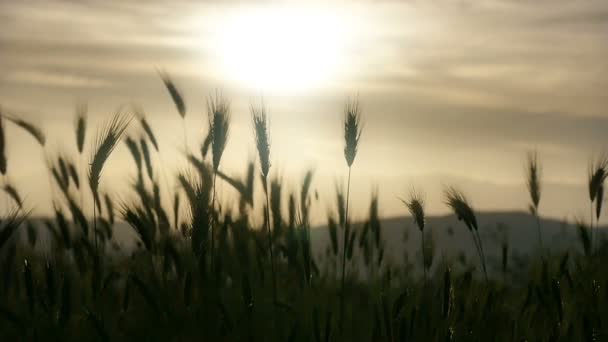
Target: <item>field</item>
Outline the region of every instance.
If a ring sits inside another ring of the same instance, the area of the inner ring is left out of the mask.
[[[357,148],[362,143],[361,111],[356,98],[345,105],[343,130],[335,133],[344,136],[344,172],[348,185],[336,194],[335,212],[328,215],[326,232],[329,243],[326,253],[313,254],[310,217],[314,177],[311,171],[301,180],[299,192],[287,193],[280,180],[273,176],[269,121],[263,105],[250,108],[259,163],[244,165],[246,177],[240,180],[223,173],[221,161],[225,147],[230,141],[230,101],[217,93],[208,99],[209,130],[198,146],[189,146],[185,135],[184,153],[192,168],[171,176],[151,162],[164,152],[144,114],[130,109],[121,110],[92,136],[85,107],[79,107],[73,136],[79,156],[46,152],[49,177],[55,188],[54,217],[38,220],[32,218],[16,187],[4,179],[3,188],[15,208],[3,216],[0,234],[0,333],[2,340],[100,340],[319,341],[591,341],[608,339],[608,275],[604,266],[608,258],[608,247],[598,233],[608,160],[599,158],[590,164],[588,182],[590,215],[588,221],[576,222],[575,249],[555,253],[543,239],[539,207],[542,197],[541,158],[534,151],[529,154],[526,167],[536,251],[519,264],[509,262],[514,245],[501,244],[499,264],[490,264],[477,214],[462,189],[446,186],[443,200],[460,222],[455,228],[466,232],[474,248],[461,258],[445,258],[428,233],[424,191],[417,189],[403,196],[404,209],[416,229],[411,235],[423,252],[419,259],[393,263],[385,258],[386,243],[376,197],[371,199],[366,221],[351,224],[349,206],[352,168],[356,168]],[[103,190],[103,169],[115,148],[128,148],[138,173],[131,187],[120,194],[125,202]],[[5,129],[23,129],[45,149],[45,134],[36,126],[2,111],[0,119],[0,171],[6,176]],[[176,109],[175,120],[182,120],[187,113],[185,101],[168,74],[160,74]],[[216,182],[226,182],[241,195],[232,205],[223,205],[216,195]],[[116,228],[132,230],[137,238],[136,247],[123,251],[116,240]],[[254,200],[265,198],[263,226],[254,225]],[[124,135],[126,127],[141,129],[142,140]],[[180,186],[172,191],[163,184],[165,177],[174,177]],[[93,199],[92,218],[83,206],[82,197]],[[50,244],[40,248],[42,234],[50,235]],[[90,157],[82,155],[88,141],[93,152]],[[254,187],[259,182],[263,197],[255,195]],[[85,168],[77,161],[86,160]]]

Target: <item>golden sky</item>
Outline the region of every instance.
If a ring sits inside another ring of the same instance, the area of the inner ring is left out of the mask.
[[[445,184],[461,186],[477,209],[525,209],[528,201],[523,179],[525,152],[537,148],[543,162],[544,192],[541,202],[541,214],[562,218],[588,214],[585,182],[588,160],[608,146],[608,2],[601,0],[576,1],[560,0],[514,1],[501,0],[419,1],[258,2],[220,1],[1,1],[0,6],[0,103],[4,109],[40,124],[48,134],[47,153],[60,150],[74,153],[73,116],[77,102],[89,103],[91,125],[111,115],[121,104],[141,104],[160,138],[168,173],[184,164],[179,151],[183,143],[181,121],[155,70],[161,68],[169,72],[186,99],[189,143],[197,147],[207,130],[206,97],[219,88],[232,102],[233,129],[222,164],[229,174],[243,174],[246,160],[255,157],[248,105],[263,97],[271,117],[272,173],[281,175],[289,185],[296,186],[309,166],[316,169],[315,188],[319,193],[316,218],[323,216],[334,197],[335,182],[344,181],[347,171],[342,152],[342,108],[347,97],[358,95],[363,109],[364,132],[353,172],[353,214],[363,216],[373,189],[378,187],[382,214],[391,216],[405,213],[397,197],[405,194],[413,186],[426,192],[429,212],[445,213],[440,191]],[[12,128],[8,133],[9,176],[37,212],[47,212],[50,195],[47,176],[42,174],[43,156],[31,138]],[[101,187],[120,189],[133,174],[130,158],[122,145],[108,163]],[[129,134],[139,134],[135,124]]]

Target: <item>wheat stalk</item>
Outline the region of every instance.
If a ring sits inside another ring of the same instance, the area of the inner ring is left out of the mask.
[[[482,241],[479,235],[477,220],[473,209],[465,195],[459,190],[454,187],[447,187],[444,191],[445,203],[454,213],[458,219],[458,220],[463,221],[471,233],[481,262],[486,281],[488,280],[488,278]]]
[[[177,88],[167,72],[160,70],[158,70],[159,75],[167,89],[174,103],[179,114],[183,119],[186,115],[186,108],[185,103],[181,94]]]
[[[250,109],[254,133],[254,136],[260,162],[261,173],[266,201],[265,212],[265,219],[268,242],[268,246],[270,253],[271,271],[273,286],[273,300],[276,306],[277,301],[276,284],[275,263],[273,249],[273,242],[272,233],[270,227],[270,205],[268,187],[268,175],[271,164],[270,161],[270,145],[268,121],[266,109],[263,103],[260,106],[256,107],[252,105]]]
[[[86,104],[78,104],[76,108],[75,124],[75,133],[77,149],[79,154],[83,154],[86,135],[88,116],[88,108]]]
[[[526,168],[527,177],[526,182],[527,188],[531,199],[530,210],[531,214],[535,217],[538,231],[538,239],[541,256],[543,253],[543,247],[541,229],[540,220],[538,211],[541,195],[541,189],[542,189],[540,180],[542,168],[538,160],[538,155],[536,151],[528,153],[527,157]]]
[[[161,70],[157,70],[158,73],[171,97],[182,120],[182,124],[184,139],[184,147],[187,153],[188,151],[188,140],[186,126],[186,107],[184,102],[183,97],[173,81],[170,77],[167,72]]]
[[[346,264],[347,228],[350,224],[348,216],[350,191],[350,184],[352,165],[357,154],[358,146],[362,131],[361,122],[361,113],[358,101],[356,98],[353,100],[347,100],[344,110],[344,151],[344,155],[348,169],[347,191],[345,213],[345,227],[343,237],[342,273],[341,282],[340,311],[340,321],[339,319],[340,330],[342,331],[344,315],[344,295]]]
[[[601,208],[603,200],[604,186],[604,182],[608,175],[608,157],[601,155],[590,162],[588,170],[588,190],[590,202],[591,239],[591,251],[593,251],[594,240],[594,225],[593,204],[596,203],[595,221],[596,231],[598,225],[601,212]]]
[[[28,133],[38,142],[40,146],[44,147],[46,140],[46,136],[40,128],[33,124],[22,119],[18,118],[5,114],[4,113],[4,117],[9,121],[21,128]]]
[[[153,146],[156,151],[159,152],[159,145],[155,135],[148,121],[147,120],[143,111],[140,107],[136,106],[135,107],[135,113],[139,120],[139,122],[146,136]]]
[[[216,183],[217,175],[221,161],[222,156],[225,149],[230,129],[230,106],[228,101],[216,90],[215,96],[209,96],[207,106],[211,139],[212,164],[214,173],[213,180],[212,208],[211,241],[211,262],[213,266],[214,264],[215,216],[212,211],[215,210],[216,192]]]
[[[6,175],[7,169],[6,147],[5,134],[3,121],[4,121],[2,114],[1,116],[2,110],[1,106],[0,109],[0,172],[3,176]]]
[[[425,204],[425,200],[423,194],[419,192],[414,189],[411,189],[408,200],[401,199],[404,205],[406,206],[415,222],[421,233],[421,247],[423,262],[423,267],[425,283],[427,279],[427,272],[426,263],[424,234],[425,222],[425,214],[424,210]]]
[[[76,142],[76,146],[79,154],[79,171],[84,172],[84,168],[83,164],[84,162],[83,155],[86,136],[88,116],[88,107],[85,103],[81,103],[76,106],[76,111],[74,125]],[[83,206],[84,196],[84,188],[79,190],[80,196],[80,205]]]
[[[13,200],[18,206],[19,209],[23,208],[23,202],[15,186],[11,184],[8,180],[5,180],[5,182],[2,188]]]
[[[94,205],[94,224],[95,248],[97,253],[97,240],[96,217],[96,207],[99,207],[100,199],[98,191],[102,173],[105,164],[112,152],[119,142],[122,136],[132,119],[132,115],[124,114],[119,111],[97,131],[97,134],[94,144],[93,153],[91,159],[89,173],[89,185],[93,195]]]
[[[211,147],[213,166],[215,173],[219,168],[222,156],[229,136],[230,128],[230,103],[217,91],[215,95],[208,98],[208,103],[207,107],[208,111],[209,123],[211,138]]]

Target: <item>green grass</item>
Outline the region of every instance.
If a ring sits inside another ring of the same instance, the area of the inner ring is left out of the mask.
[[[15,184],[5,182],[3,188],[17,208],[2,218],[0,229],[0,336],[2,340],[49,340],[276,341],[522,341],[551,341],[600,340],[608,338],[608,274],[604,266],[608,258],[608,246],[592,239],[590,227],[580,222],[578,231],[582,251],[556,255],[545,249],[540,259],[530,258],[527,265],[508,265],[509,245],[501,245],[502,261],[496,270],[488,270],[473,206],[459,189],[446,187],[446,203],[463,222],[461,229],[469,229],[480,259],[463,267],[455,261],[432,256],[442,254],[430,241],[422,240],[424,278],[409,265],[397,265],[386,262],[377,197],[372,198],[367,219],[360,225],[349,224],[349,191],[337,191],[337,212],[329,214],[329,238],[331,249],[324,258],[313,258],[309,223],[313,171],[307,172],[298,191],[289,194],[271,167],[270,138],[266,107],[252,108],[253,136],[261,166],[258,174],[252,164],[247,165],[244,180],[234,178],[221,171],[220,160],[228,139],[230,123],[229,102],[218,95],[209,99],[210,133],[195,152],[186,151],[192,170],[173,175],[180,189],[172,193],[158,184],[162,169],[155,170],[153,160],[160,160],[161,148],[145,116],[138,115],[140,138],[129,138],[118,144],[131,115],[116,116],[100,133],[92,150],[91,168],[87,173],[73,162],[82,154],[87,127],[83,108],[78,110],[75,139],[79,156],[60,155],[48,159],[48,172],[57,189],[53,203],[55,215],[40,224],[27,220],[27,201],[23,201]],[[117,145],[131,152],[137,172],[130,188],[115,194],[104,193],[101,183],[102,168]],[[358,102],[347,104],[344,131],[346,161],[349,170],[354,162],[361,132]],[[139,240],[134,250],[116,250],[115,221],[126,221]],[[231,185],[240,195],[234,211],[221,210],[214,191],[216,181]],[[259,226],[253,225],[254,207],[253,181],[261,175],[264,185],[264,223]],[[540,198],[540,180],[536,154],[529,165],[533,215],[537,215]],[[424,231],[424,199],[416,192],[404,203],[412,213],[421,235]],[[160,74],[181,117],[185,117],[185,102],[176,86],[166,73]],[[95,219],[90,223],[76,195],[94,197]],[[594,199],[603,197],[603,176],[593,178]],[[46,248],[37,248],[39,231],[46,230],[52,239]],[[22,122],[16,126],[28,131],[39,143],[42,131]],[[512,280],[508,272],[516,266],[525,277]],[[26,231],[28,239],[21,243],[19,232]],[[6,156],[2,139],[0,156]],[[89,188],[82,182],[88,176]]]

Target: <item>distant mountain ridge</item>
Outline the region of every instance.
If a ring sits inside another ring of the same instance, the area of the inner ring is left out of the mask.
[[[511,255],[533,255],[539,253],[538,233],[536,219],[528,213],[521,211],[507,211],[503,212],[481,212],[476,214],[479,225],[479,229],[486,253],[487,258],[495,258],[499,256],[503,239],[507,241]],[[437,255],[451,258],[463,253],[469,258],[477,258],[474,245],[469,232],[465,225],[453,215],[444,215],[427,217],[425,231],[432,231]],[[397,263],[403,260],[406,253],[410,259],[420,256],[420,230],[415,226],[412,216],[402,216],[381,219],[382,238],[385,243],[385,257]],[[575,224],[561,220],[540,217],[540,221],[543,246],[545,250],[549,249],[553,252],[560,252],[572,249],[581,251]],[[319,226],[312,230],[311,237],[315,254],[322,257],[330,246],[329,234],[326,226]],[[599,227],[603,237],[605,228]],[[355,223],[354,227],[360,227],[362,223]]]
[[[497,257],[500,252],[501,239],[507,238],[510,254],[531,255],[538,253],[538,236],[535,218],[526,212],[518,211],[506,211],[504,212],[481,212],[476,214],[480,226],[479,230],[488,258]],[[463,253],[469,258],[476,258],[475,248],[468,230],[453,214],[427,217],[425,231],[432,231],[433,239],[435,245],[436,255],[451,258]],[[385,259],[395,263],[402,262],[406,253],[411,260],[420,256],[420,232],[414,223],[412,218],[408,216],[381,218],[382,238],[385,244]],[[575,224],[551,218],[540,218],[542,239],[544,248],[553,251],[564,251],[570,249],[581,250],[580,243],[578,239]],[[319,258],[323,257],[330,246],[329,234],[326,226],[316,226],[311,229],[311,239],[314,255]],[[122,248],[129,250],[136,243],[137,238],[132,229],[124,222],[117,222],[113,228],[115,239]],[[33,222],[37,222],[39,244],[45,245],[50,237],[47,230],[42,223],[43,218],[33,218]],[[25,243],[27,238],[27,230],[23,228],[19,231],[21,240]],[[354,229],[360,229],[362,222],[353,223]],[[504,227],[504,234],[499,230],[500,226]],[[600,226],[600,231],[606,230]]]

